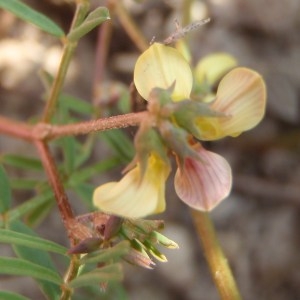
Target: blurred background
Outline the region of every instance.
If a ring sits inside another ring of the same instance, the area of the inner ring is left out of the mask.
[[[268,105],[265,119],[254,129],[235,139],[229,138],[213,143],[206,143],[205,147],[226,157],[233,169],[233,189],[230,197],[215,209],[212,214],[220,240],[234,273],[244,299],[300,300],[300,155],[299,105],[300,87],[300,1],[296,0],[222,0],[190,1],[168,0],[138,1],[124,0],[124,4],[149,42],[154,38],[160,42],[175,31],[175,19],[181,22],[185,4],[192,3],[190,14],[193,22],[210,16],[211,22],[190,33],[188,38],[194,63],[207,54],[214,52],[227,52],[235,56],[241,66],[253,68],[265,77],[268,93]],[[125,266],[125,287],[128,293],[128,299],[191,300],[219,299],[213,284],[198,240],[194,230],[189,210],[176,198],[171,178],[167,193],[168,210],[161,216],[166,222],[165,234],[181,245],[179,250],[163,250],[170,262],[162,264],[158,262],[154,270],[144,270],[137,267]],[[61,46],[57,40],[24,23],[8,13],[0,10],[0,114],[18,120],[27,120],[42,112],[43,87],[37,72],[42,68],[54,75],[60,58]],[[105,101],[105,96],[95,99],[95,63],[99,32],[95,30],[81,40],[68,74],[64,90],[75,96],[97,104]],[[107,87],[109,94],[114,87],[113,83],[128,87],[132,80],[133,68],[139,52],[122,27],[117,17],[112,15],[112,34],[102,85]],[[24,1],[54,20],[67,31],[69,27],[74,8],[70,1],[56,0]],[[7,278],[0,281],[0,286],[22,293],[33,299],[40,299],[31,279]],[[56,234],[61,231],[62,225],[56,211],[41,224],[40,235],[66,245],[66,237]],[[20,153],[32,155],[33,150],[30,145],[18,140],[0,136],[0,153]],[[93,159],[98,162],[107,151],[101,143],[93,153]],[[74,202],[75,212],[84,213],[83,208]],[[105,5],[106,1],[92,1],[92,6]],[[121,175],[118,170],[108,176],[118,179]],[[95,184],[109,179],[95,177]],[[26,199],[27,195],[18,194],[19,199]],[[4,253],[7,249],[1,245],[0,251]],[[128,132],[133,136],[134,130]]]

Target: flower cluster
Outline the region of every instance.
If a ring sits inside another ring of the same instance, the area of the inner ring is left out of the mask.
[[[134,82],[137,90],[142,97],[148,101],[148,116],[141,124],[135,139],[136,156],[131,164],[127,167],[128,171],[120,181],[106,183],[95,190],[93,198],[94,205],[102,211],[128,218],[139,218],[164,211],[165,207],[165,184],[170,172],[170,157],[175,156],[178,167],[175,176],[174,183],[176,192],[181,200],[194,209],[205,211],[209,211],[227,197],[231,189],[231,168],[225,159],[219,155],[204,149],[198,140],[207,141],[217,140],[226,136],[238,136],[241,132],[249,130],[258,124],[264,116],[266,101],[266,89],[262,77],[254,71],[246,68],[235,67],[236,62],[232,57],[225,54],[216,54],[208,57],[198,63],[193,73],[188,62],[179,51],[174,48],[154,42],[137,60],[134,72]]]

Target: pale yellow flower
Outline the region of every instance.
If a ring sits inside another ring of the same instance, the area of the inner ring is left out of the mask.
[[[262,119],[265,113],[266,101],[266,89],[264,81],[260,74],[252,70],[245,68],[235,68],[226,75],[221,81],[218,87],[216,95],[216,100],[210,103],[209,107],[216,112],[224,114],[223,116],[213,117],[196,117],[194,121],[199,133],[196,137],[202,140],[213,140],[222,138],[226,136],[232,136],[234,137],[245,131],[249,130],[256,126]]]
[[[213,86],[223,76],[229,71],[233,68],[237,66],[237,60],[232,56],[226,53],[218,52],[219,53],[214,53],[206,56],[197,63],[195,70],[195,78],[199,84],[203,84]]]
[[[158,88],[169,89],[175,82],[175,86],[172,95],[172,100],[177,101],[189,98],[192,89],[193,81],[192,72],[188,63],[177,49],[157,43],[153,43],[145,52],[141,54],[136,63],[134,71],[134,83],[139,93],[144,99],[148,100],[149,95],[153,88]]]
[[[170,167],[158,156],[154,154],[150,154],[144,175],[142,176],[139,164],[127,173],[124,176],[119,182],[110,182],[100,186],[94,191],[93,200],[94,205],[102,211],[108,213],[128,218],[141,218],[151,214],[163,212],[165,209],[165,183],[170,171]]]

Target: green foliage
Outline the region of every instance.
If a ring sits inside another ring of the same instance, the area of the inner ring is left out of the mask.
[[[89,295],[89,299],[99,298],[100,286],[106,289],[107,293],[102,293],[101,299],[109,299],[127,300],[126,292],[120,282],[124,277],[121,263],[125,261],[138,266],[149,268],[154,264],[148,254],[161,260],[163,256],[156,248],[155,244],[166,246],[174,245],[171,241],[157,232],[163,227],[161,222],[141,220],[129,221],[95,212],[92,203],[92,195],[95,188],[93,181],[104,173],[131,161],[135,154],[132,137],[120,130],[111,130],[78,138],[72,134],[52,141],[44,139],[45,145],[50,143],[61,186],[86,205],[89,212],[86,216],[74,218],[69,234],[75,234],[70,238],[71,244],[70,249],[38,235],[38,228],[54,210],[56,189],[47,181],[47,167],[39,157],[10,153],[0,154],[0,245],[5,244],[13,251],[9,257],[0,253],[0,274],[14,276],[27,276],[33,279],[45,297],[50,300],[67,299],[61,296],[67,291],[72,295],[72,299],[80,299],[80,293]],[[124,85],[119,89],[120,101],[113,107],[96,107],[89,102],[69,94],[62,93],[61,88],[63,81],[62,73],[68,69],[68,64],[62,60],[58,74],[54,77],[45,71],[41,72],[45,88],[45,98],[51,97],[53,86],[57,96],[57,102],[54,106],[55,113],[48,118],[52,124],[63,125],[81,122],[97,118],[101,115],[130,112],[130,99],[128,89]],[[78,40],[99,25],[110,18],[108,9],[100,6],[88,14],[89,1],[84,1],[77,5],[77,11],[74,15],[72,28],[66,36],[61,28],[46,16],[36,11],[20,0],[0,0],[0,7],[8,11],[21,19],[62,40],[67,45],[75,48]],[[91,158],[96,145],[105,143],[110,148],[109,155],[97,162],[92,162]],[[0,291],[0,299],[24,300],[26,297],[7,291]],[[72,275],[65,281],[60,273],[69,274],[70,268]],[[18,199],[18,195],[25,190],[26,199]],[[61,86],[55,90],[55,84],[61,80]],[[5,168],[12,176],[8,177]],[[34,120],[41,120],[38,115]],[[87,299],[84,295],[81,299]],[[53,263],[57,261],[61,264]]]
[[[62,280],[58,274],[53,271],[34,263],[32,263],[26,260],[17,258],[0,257],[0,266],[1,264],[0,274],[5,274],[23,276],[29,276],[34,278],[48,281],[60,285],[62,282]]]
[[[83,36],[85,35],[97,26],[99,25],[110,18],[108,9],[105,7],[98,7],[88,15],[84,21],[77,27],[72,30],[67,36],[68,39],[73,42],[78,40]]]
[[[12,242],[14,251],[17,256],[22,259],[29,264],[32,263],[42,268],[40,269],[41,273],[45,268],[49,273],[47,276],[51,276],[51,281],[48,277],[44,277],[34,276],[34,274],[28,276],[35,278],[37,282],[43,293],[47,295],[49,299],[57,299],[60,294],[59,282],[53,277],[57,277],[61,283],[62,280],[57,273],[56,267],[53,262],[48,252],[49,251],[58,253],[62,255],[66,255],[66,249],[63,247],[52,242],[41,239],[37,237],[36,233],[23,223],[18,221],[11,223],[10,224],[9,228],[14,231],[18,231],[20,233],[19,236],[15,234],[14,236],[15,238]],[[28,240],[27,243],[23,239],[27,237]],[[34,272],[39,272],[38,268]]]
[[[44,15],[34,10],[25,4],[20,1],[16,0],[0,0],[0,7],[9,11],[23,20],[26,21],[35,25],[46,32],[57,37],[63,37],[64,33],[62,29],[56,24],[54,22]]]
[[[11,292],[5,291],[0,291],[0,299],[11,300],[31,300],[28,298]]]
[[[123,274],[122,269],[120,264],[113,264],[111,265],[95,269],[91,272],[85,273],[79,276],[70,282],[69,286],[73,288],[77,288],[79,287],[98,284],[102,282],[103,283],[107,283],[111,281],[119,281],[123,279]]]
[[[0,164],[0,213],[4,213],[5,212],[10,208],[11,204],[11,193],[9,181],[7,177],[6,173],[3,167]]]
[[[122,162],[127,163],[133,158],[135,151],[134,147],[132,143],[128,137],[123,131],[119,130],[115,130],[113,131],[107,131],[102,133],[102,135],[104,139],[107,143],[115,152],[118,157]]]
[[[4,164],[18,168],[26,170],[43,170],[42,164],[41,164],[40,160],[39,160],[35,158],[22,156],[20,155],[6,154],[1,157],[1,159]]]
[[[67,249],[53,242],[26,234],[22,234],[22,233],[10,230],[4,229],[0,229],[0,242],[3,243],[11,244],[16,245],[20,245],[35,249],[38,249],[46,251],[58,253],[64,255],[66,254],[67,250]]]

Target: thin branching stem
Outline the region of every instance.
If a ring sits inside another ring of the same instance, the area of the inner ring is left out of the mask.
[[[202,244],[206,260],[207,260],[212,277],[215,284],[222,300],[242,300],[238,289],[227,260],[225,256],[217,238],[214,226],[210,218],[208,213],[192,210],[192,215],[197,232]]]
[[[52,124],[39,123],[35,125],[29,125],[25,123],[12,120],[0,116],[0,133],[13,137],[23,139],[30,142],[41,141],[55,139],[67,136],[85,135],[93,132],[104,131],[113,129],[124,128],[132,126],[138,126],[147,116],[149,112],[145,111],[144,112],[132,113],[105,118],[65,125],[50,125]]]
[[[74,52],[77,46],[77,42],[71,42],[66,38],[63,39],[64,45],[61,61],[59,65],[59,68],[53,82],[46,104],[43,114],[42,122],[49,123],[54,113],[61,90],[63,86],[68,69]],[[71,26],[70,31],[81,23],[86,15],[88,11],[89,5],[89,1],[80,1],[77,5],[75,14]]]
[[[42,141],[35,141],[35,145],[37,149],[44,168],[48,177],[49,182],[54,192],[54,193],[58,208],[60,212],[61,218],[66,229],[72,246],[73,246],[74,242],[71,232],[70,224],[70,220],[74,219],[74,215],[66,194],[55,163],[53,158],[46,143]]]
[[[35,139],[34,138],[32,134],[32,126],[28,125],[25,123],[14,121],[5,117],[0,116],[0,133],[9,136],[16,138],[22,139],[27,141],[31,141]]]
[[[138,126],[142,121],[148,114],[148,112],[140,112],[138,113],[132,113],[111,117],[84,122],[79,123],[75,124],[59,125],[51,125],[44,127],[42,127],[46,124],[40,124],[41,136],[44,139],[54,139],[59,138],[65,136],[71,136],[82,135],[94,132],[110,130],[111,129],[125,128],[131,126]]]
[[[141,52],[145,51],[149,46],[149,44],[140,30],[133,20],[132,18],[126,9],[123,3],[123,1],[117,0],[110,0],[109,2],[113,8],[121,23],[123,27],[129,36]]]

